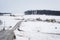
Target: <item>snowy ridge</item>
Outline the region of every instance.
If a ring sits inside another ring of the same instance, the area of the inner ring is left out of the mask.
[[[37,21],[34,19],[39,18],[43,20],[46,20],[46,19],[55,19],[56,21],[60,21],[60,16],[48,16],[48,15],[25,15],[21,17],[21,16],[17,16],[17,17],[11,17],[11,16],[0,16],[0,20],[2,20],[3,21],[3,25],[0,25],[0,26],[6,26],[6,29],[10,29],[9,26],[12,26],[12,29],[18,21],[22,20],[23,19],[27,20],[27,22],[22,22],[22,24],[21,25],[20,28],[21,30],[23,30],[23,31],[20,31],[20,32],[17,30],[14,31],[16,35],[17,38],[16,40],[60,40],[60,36],[59,35],[47,34],[46,33],[55,33],[55,34],[60,33],[60,23],[56,23],[56,22],[44,22],[44,21]],[[28,20],[30,20],[29,22]],[[4,24],[5,21],[5,24]],[[27,19],[29,19],[27,20]],[[17,19],[18,18],[18,19]]]

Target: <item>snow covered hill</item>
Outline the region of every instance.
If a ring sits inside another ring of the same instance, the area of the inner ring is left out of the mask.
[[[19,21],[23,19],[27,20],[27,22],[22,22],[20,29],[24,31],[20,31],[16,30],[14,31],[16,35],[17,39],[15,40],[60,40],[60,23],[54,22],[49,22],[45,21],[44,20],[49,19],[54,19],[59,22],[60,20],[60,16],[55,16],[41,15],[24,15],[22,16],[13,17],[11,16],[0,16],[0,21],[1,19],[3,23],[4,24],[0,25],[0,30],[5,26],[6,29],[11,29],[8,27],[12,26],[12,27]],[[36,18],[38,18],[42,19],[43,21],[37,21]],[[28,22],[28,20],[29,20],[29,21]],[[57,34],[58,34],[58,35],[57,36]]]

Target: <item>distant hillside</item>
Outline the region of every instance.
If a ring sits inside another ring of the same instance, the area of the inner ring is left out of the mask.
[[[27,10],[26,12],[25,10],[25,15],[33,15],[31,14],[36,15],[44,15],[42,14],[49,15],[59,15],[60,17],[60,11],[56,11],[50,10]]]
[[[0,13],[0,17],[2,15],[11,15],[11,13]]]

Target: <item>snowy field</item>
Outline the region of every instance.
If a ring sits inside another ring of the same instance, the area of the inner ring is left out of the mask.
[[[60,27],[60,23],[54,23],[50,22],[36,21],[29,21],[25,22],[22,22],[21,26],[20,27],[21,30],[24,30],[20,32],[21,31],[16,30],[14,31],[17,38],[15,39],[18,40],[60,40]],[[5,25],[6,29],[11,29],[8,27],[12,26],[12,27],[19,21],[21,20],[14,20],[16,19],[20,19],[25,18],[23,19],[28,19],[33,20],[31,19],[41,18],[42,20],[49,19],[56,19],[56,21],[60,21],[60,16],[53,16],[39,15],[24,15],[23,17],[19,16],[15,17],[7,16],[0,16],[0,21],[1,19],[3,23],[4,24],[0,25],[0,31]],[[57,26],[57,30],[56,28]],[[59,35],[57,35],[58,33]]]

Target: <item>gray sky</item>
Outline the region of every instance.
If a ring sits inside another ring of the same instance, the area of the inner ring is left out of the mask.
[[[44,9],[49,10],[59,10],[60,12],[60,0],[0,0],[0,12],[4,12],[17,13],[22,13],[27,10],[41,10],[39,9],[44,10],[46,10]]]

